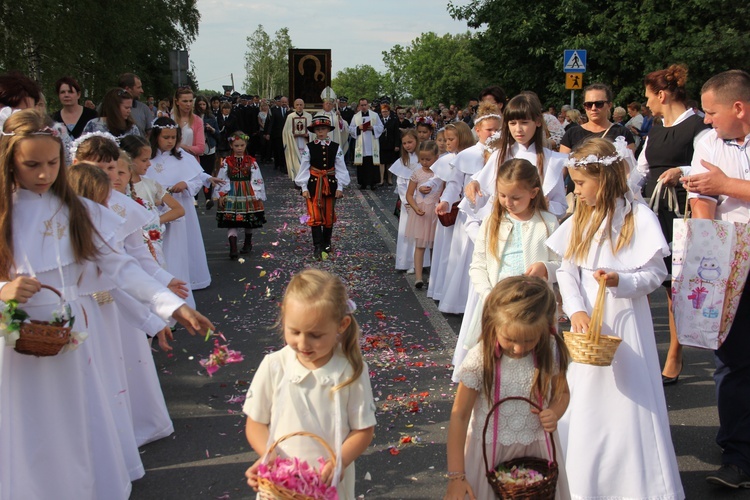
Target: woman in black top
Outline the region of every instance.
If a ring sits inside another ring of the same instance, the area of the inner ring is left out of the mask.
[[[83,106],[79,103],[81,95],[81,86],[74,78],[65,76],[59,79],[55,84],[56,91],[63,108],[52,115],[53,120],[62,124],[66,127],[70,136],[74,139],[78,138],[82,133],[85,126],[89,121],[98,117],[97,112],[94,110]]]
[[[584,91],[584,106],[588,121],[580,126],[567,129],[561,141],[559,152],[564,153],[569,153],[585,140],[590,137],[606,138],[613,141],[618,137],[623,135],[630,149],[635,150],[633,134],[623,126],[615,124],[609,121],[613,96],[611,89],[606,85],[599,83],[595,83],[588,86]]]
[[[710,129],[694,111],[685,104],[686,97],[685,86],[687,75],[687,68],[680,65],[672,65],[667,69],[656,71],[648,74],[644,81],[647,105],[653,114],[662,118],[662,124],[654,124],[648,135],[642,152],[638,160],[641,171],[649,170],[643,197],[650,199],[656,188],[657,182],[661,180],[665,186],[674,187],[676,191],[679,210],[685,210],[686,192],[678,180],[683,175],[687,175],[693,156],[694,145],[699,138]],[[671,283],[667,280],[664,284],[667,291],[669,307],[670,345],[662,375],[663,383],[667,385],[676,383],[682,368],[682,350],[677,338],[671,303]],[[677,215],[667,207],[665,189],[662,193],[657,214],[666,240],[671,243],[673,236],[673,220]],[[664,262],[671,274],[671,257],[667,257]]]

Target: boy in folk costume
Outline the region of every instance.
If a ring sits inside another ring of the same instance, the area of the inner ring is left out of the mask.
[[[301,99],[294,100],[294,112],[287,116],[282,135],[284,147],[284,151],[289,177],[293,182],[300,170],[301,154],[306,144],[310,141],[314,139],[314,134],[308,133],[308,128],[312,120],[312,115],[304,110],[305,102]]]
[[[349,127],[350,135],[356,140],[355,144],[354,163],[357,167],[357,180],[361,190],[369,185],[373,191],[380,181],[379,166],[380,162],[379,145],[378,139],[383,132],[383,125],[376,112],[370,110],[367,99],[362,98],[359,102],[359,111],[355,114]]]
[[[321,260],[323,252],[331,254],[331,240],[333,224],[336,219],[334,209],[336,199],[343,197],[343,188],[349,184],[350,178],[344,160],[344,155],[339,144],[328,139],[328,134],[333,128],[330,119],[324,115],[316,115],[308,129],[316,134],[316,139],[308,143],[302,153],[301,168],[294,182],[302,189],[302,194],[306,199],[309,218],[307,224],[311,227],[314,247],[314,258]]]

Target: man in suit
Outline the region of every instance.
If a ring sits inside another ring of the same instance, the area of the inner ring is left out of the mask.
[[[383,123],[384,131],[379,137],[380,153],[380,186],[387,180],[388,185],[392,185],[390,171],[386,170],[398,159],[400,153],[401,135],[399,128],[400,123],[396,114],[390,108],[390,100],[387,98],[381,98],[381,118]]]
[[[266,126],[268,130],[272,148],[275,168],[281,172],[287,172],[286,160],[285,159],[283,139],[283,131],[287,116],[289,114],[288,97],[284,96],[279,96],[275,99],[278,105],[271,109],[271,119],[266,121]]]

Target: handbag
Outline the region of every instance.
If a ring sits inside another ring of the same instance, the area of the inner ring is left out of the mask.
[[[443,214],[438,214],[437,216],[441,224],[445,227],[449,227],[455,224],[459,210],[458,206],[460,202],[455,202],[452,206],[450,211]]]
[[[666,186],[663,180],[659,180],[656,185],[649,201],[649,206],[653,212],[658,214],[663,199],[667,209],[679,218],[684,216],[679,209],[679,204],[675,186]]]
[[[683,218],[673,220],[672,274],[672,308],[679,342],[683,345],[715,350],[722,345],[733,323],[750,268],[750,224],[706,219],[688,219],[688,206]]]

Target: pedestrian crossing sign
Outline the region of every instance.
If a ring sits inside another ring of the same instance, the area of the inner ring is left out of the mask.
[[[583,85],[583,74],[579,73],[566,73],[566,90],[578,90],[582,89]]]
[[[576,50],[564,50],[564,73],[582,73],[586,72],[586,67],[587,51],[575,49]]]

